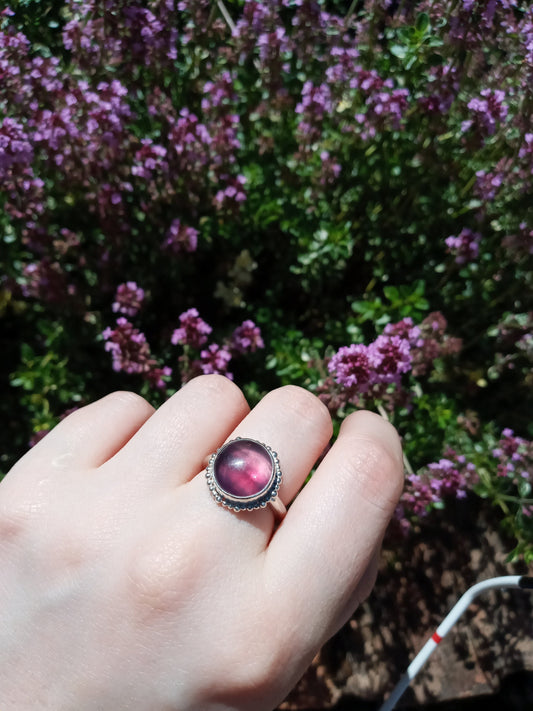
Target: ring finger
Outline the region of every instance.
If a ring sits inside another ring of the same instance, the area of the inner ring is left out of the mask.
[[[244,418],[227,439],[229,441],[239,437],[249,438],[267,444],[278,456],[282,472],[282,481],[278,496],[284,504],[288,505],[297,493],[314,464],[325,448],[332,436],[332,424],[328,411],[319,399],[304,389],[294,386],[285,386],[271,392]],[[245,536],[250,536],[249,526],[243,526],[242,522],[248,522],[261,531],[262,547],[267,542],[272,532],[274,520],[273,512],[269,506],[265,509],[236,513],[218,505],[210,496],[204,475],[199,475],[189,482],[197,497],[208,506],[214,515],[227,520],[229,525],[235,522],[233,535],[238,535],[237,530],[243,530]]]

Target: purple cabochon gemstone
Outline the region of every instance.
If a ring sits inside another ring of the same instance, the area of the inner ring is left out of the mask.
[[[273,462],[267,450],[260,443],[243,439],[230,442],[217,454],[214,464],[213,475],[219,487],[232,497],[251,497],[257,495],[266,489],[272,478],[274,471]]]

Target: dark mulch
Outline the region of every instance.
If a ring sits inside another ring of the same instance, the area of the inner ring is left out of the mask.
[[[392,688],[417,652],[466,589],[480,580],[499,575],[531,574],[523,564],[508,565],[505,560],[512,544],[494,530],[494,512],[475,502],[468,501],[457,505],[453,512],[434,516],[432,522],[406,539],[391,531],[384,550],[382,566],[374,592],[349,622],[323,649],[300,683],[280,707],[278,711],[318,711],[323,709],[361,711],[374,711]],[[435,652],[397,707],[405,710],[422,707],[432,711],[516,710],[533,709],[533,593],[517,590],[486,592],[476,600]]]

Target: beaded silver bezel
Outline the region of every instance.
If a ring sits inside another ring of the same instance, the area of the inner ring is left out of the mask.
[[[269,502],[276,498],[281,483],[282,473],[277,453],[264,443],[254,439],[245,437],[237,437],[224,444],[214,453],[210,456],[206,470],[206,477],[209,489],[217,503],[235,511],[253,510],[266,507]],[[269,455],[272,465],[272,473],[269,482],[264,489],[251,497],[238,497],[230,494],[220,486],[215,477],[214,470],[217,457],[224,449],[236,441],[250,442],[260,445]]]

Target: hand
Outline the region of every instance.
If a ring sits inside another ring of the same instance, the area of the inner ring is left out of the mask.
[[[346,418],[337,439],[304,489],[298,494],[307,474],[330,440],[333,428],[327,410],[317,398],[301,388],[287,386],[269,393],[251,412],[239,388],[224,377],[209,375],[193,379],[156,411],[141,397],[119,391],[71,414],[20,460],[0,484],[0,710],[5,711],[174,711],[271,710],[287,695],[323,643],[348,619],[373,585],[381,539],[399,497],[403,480],[401,448],[394,428],[377,415],[361,411]],[[238,434],[265,442],[278,453],[284,476],[279,496],[286,503],[295,500],[277,529],[271,508],[239,513],[223,508],[212,498],[202,472],[207,455]]]

